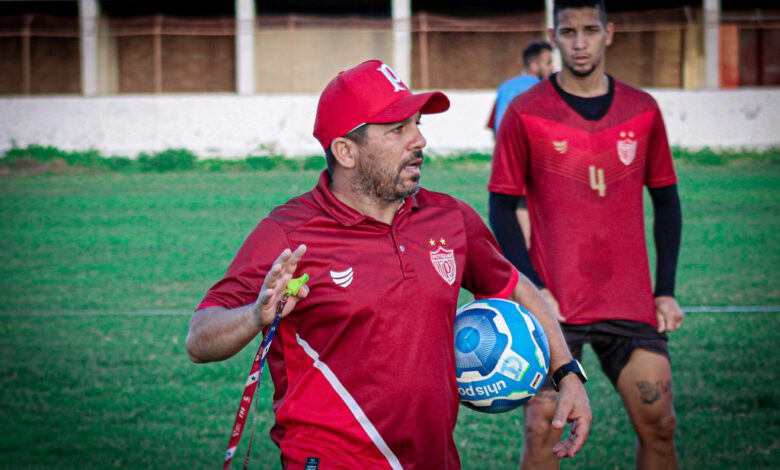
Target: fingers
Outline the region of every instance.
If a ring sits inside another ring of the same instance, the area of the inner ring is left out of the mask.
[[[281,316],[285,316],[293,311],[297,303],[301,300],[307,297],[310,291],[308,286],[304,285],[300,289],[296,295],[290,297],[285,305],[285,306]]]
[[[565,322],[565,317],[561,314],[559,305],[556,299],[550,290],[546,288],[542,288],[540,292],[542,293],[545,299],[550,305],[556,318],[560,322]]]
[[[591,423],[583,418],[571,422],[569,436],[564,440],[557,443],[553,448],[553,452],[558,459],[573,458],[580,449],[581,450],[588,436]]]
[[[295,250],[285,249],[274,262],[271,269],[267,275],[264,282],[264,287],[269,287],[275,290],[282,290],[286,289],[286,284],[292,277],[297,267],[298,262],[302,259],[307,249],[306,245],[299,245]]]
[[[672,332],[678,329],[681,322],[681,321],[678,317],[674,317],[667,322],[666,331],[671,332]]]
[[[556,315],[556,317],[559,323],[564,323],[566,320],[566,318],[562,315],[560,311],[557,307],[557,304],[554,311]]]
[[[301,260],[307,249],[306,244],[302,244],[297,247],[295,251],[292,252],[289,261],[291,263],[296,264]]]
[[[684,320],[684,314],[678,306],[672,316],[672,325],[667,329],[670,331],[674,331],[680,328]]]
[[[567,376],[562,379],[556,410],[551,424],[554,429],[562,430],[567,421],[570,425],[569,436],[556,444],[553,448],[554,454],[560,459],[573,457],[583,446],[588,436],[592,419],[588,397],[582,384],[577,378]]]
[[[657,313],[658,327],[657,332],[662,333],[666,331],[666,319],[662,312],[658,311]]]
[[[298,264],[306,252],[306,245],[299,245],[294,251],[288,248],[282,251],[275,261],[266,275],[256,303],[257,315],[261,324],[265,325],[276,315],[277,304],[285,295],[288,283],[294,274]],[[292,311],[298,300],[307,297],[309,290],[304,286],[294,298],[292,302],[288,302],[283,311],[282,317]]]
[[[681,327],[683,323],[685,318],[683,313],[681,312],[679,316],[676,317],[675,330],[680,328]]]
[[[552,423],[552,427],[558,430],[563,429],[572,410],[573,406],[572,402],[568,400],[560,399],[554,415]]]

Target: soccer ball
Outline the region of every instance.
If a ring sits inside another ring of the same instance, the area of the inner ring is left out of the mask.
[[[490,298],[473,301],[464,305],[457,311],[454,328],[457,384],[461,403],[468,407],[481,412],[498,413],[511,410],[525,403],[536,394],[544,382],[549,368],[549,346],[545,332],[536,319],[517,303],[507,300]]]

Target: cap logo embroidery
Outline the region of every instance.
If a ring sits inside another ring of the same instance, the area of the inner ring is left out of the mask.
[[[394,87],[394,92],[407,91],[407,89],[401,80],[391,68],[387,64],[383,63],[377,70],[381,72],[385,77]]]
[[[352,267],[351,267],[343,271],[334,271],[332,269],[329,273],[334,283],[341,287],[345,288],[349,286],[353,281],[354,275]]]

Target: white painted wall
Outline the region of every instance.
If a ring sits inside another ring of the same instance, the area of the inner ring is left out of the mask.
[[[263,147],[287,155],[314,155],[323,152],[311,134],[318,95],[311,94],[283,94],[244,96],[229,95],[146,95],[90,97],[50,97],[0,98],[0,151],[8,149],[14,141],[19,147],[31,144],[51,145],[67,150],[99,149],[102,153],[135,157],[141,151],[156,151],[172,147],[186,147],[201,156],[243,157],[249,154],[261,155]],[[762,148],[780,145],[780,89],[743,89],[724,91],[651,90],[664,114],[671,144],[685,147]],[[485,126],[494,97],[491,91],[449,91],[452,108],[444,114],[425,117],[423,130],[431,153],[444,154],[468,150],[491,151],[493,143],[492,136]]]

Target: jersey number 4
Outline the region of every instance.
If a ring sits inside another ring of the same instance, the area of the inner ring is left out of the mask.
[[[593,165],[589,165],[589,177],[590,185],[591,189],[596,190],[600,197],[605,197],[606,187],[604,180],[604,170],[597,167]]]

